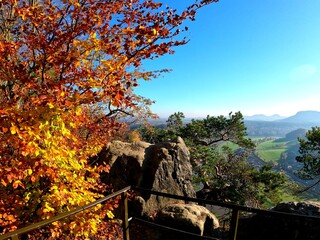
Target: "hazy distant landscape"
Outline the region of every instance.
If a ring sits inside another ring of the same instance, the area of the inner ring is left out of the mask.
[[[273,165],[274,169],[285,173],[289,178],[291,180],[298,183],[303,187],[309,186],[315,182],[315,180],[303,180],[296,175],[296,171],[302,167],[302,164],[298,163],[295,158],[298,154],[299,146],[298,137],[303,138],[308,130],[316,126],[320,126],[320,112],[314,111],[301,111],[294,115],[286,118],[278,115],[269,116],[261,115],[256,115],[249,117],[244,117],[248,135],[256,144],[256,149],[252,156],[249,159],[250,163],[260,165],[264,163]],[[316,186],[308,191],[311,198],[318,198],[317,194],[319,193],[319,186]]]
[[[320,112],[316,111],[301,111],[292,116],[284,117],[277,115],[267,116],[262,114],[250,116],[244,116],[244,121],[247,131],[248,136],[253,140],[256,145],[256,149],[249,158],[247,162],[256,167],[260,167],[265,164],[269,164],[273,165],[275,170],[283,172],[292,180],[298,183],[303,187],[311,185],[314,181],[308,181],[298,178],[295,173],[302,165],[295,160],[299,149],[298,137],[304,137],[306,132],[313,127],[320,126]],[[159,128],[166,127],[166,119],[161,117],[160,119],[152,120],[151,123]],[[320,191],[319,187],[315,187],[309,191],[311,197],[316,197],[316,193]],[[190,117],[183,120],[185,124],[192,121]]]
[[[320,112],[316,111],[301,111],[294,115],[289,117],[282,117],[278,115],[268,116],[262,115],[244,116],[245,124],[247,128],[247,132],[249,137],[269,136],[280,137],[284,137],[288,133],[295,130],[300,128],[309,129],[314,126],[320,125]]]

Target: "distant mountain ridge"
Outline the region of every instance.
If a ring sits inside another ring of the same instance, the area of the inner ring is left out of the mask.
[[[290,132],[302,128],[308,130],[316,126],[320,126],[320,112],[316,111],[301,111],[290,117],[283,118],[278,120],[266,120],[265,118],[261,118],[261,114],[259,120],[247,120],[246,116],[244,119],[245,125],[247,129],[247,133],[249,137],[259,137],[264,136],[283,137]]]
[[[300,122],[307,123],[320,123],[320,112],[318,111],[299,111],[294,115],[290,117],[284,118],[276,121],[280,122],[297,123],[302,123]]]
[[[280,120],[286,118],[286,117],[278,115],[279,114],[275,114],[271,116],[269,116],[262,114],[255,114],[257,115],[248,116],[244,116],[244,120],[249,121],[273,121]]]
[[[313,111],[309,110],[311,111],[300,111],[295,114],[295,115],[288,117],[281,116],[277,114],[269,116],[262,114],[258,114],[251,116],[244,116],[244,120],[247,121],[259,121],[278,122],[297,123],[320,123],[320,112],[318,111]]]

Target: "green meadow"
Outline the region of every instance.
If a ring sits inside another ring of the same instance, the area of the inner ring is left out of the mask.
[[[261,141],[256,141],[256,152],[255,150],[256,155],[266,162],[276,162],[281,159],[281,154],[288,150],[292,145],[294,143],[291,141],[287,141],[275,138],[274,139],[270,139],[265,141],[259,140]]]

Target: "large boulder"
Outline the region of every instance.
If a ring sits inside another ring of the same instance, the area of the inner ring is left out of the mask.
[[[158,213],[157,217],[159,222],[167,226],[178,229],[190,232],[204,236],[211,235],[213,230],[219,228],[219,222],[215,215],[213,214],[207,209],[205,207],[193,204],[171,204],[162,208]]]
[[[151,144],[139,141],[139,142],[128,143],[117,141],[111,142],[97,157],[94,161],[108,162],[111,168],[109,174],[102,176],[105,182],[112,184],[114,189],[118,190],[129,185],[156,191],[164,192],[189,197],[195,197],[196,195],[192,183],[192,167],[190,161],[190,154],[182,138],[178,137],[176,141],[172,142],[167,142],[156,144]],[[135,204],[132,205],[135,207],[135,214],[142,215],[152,215],[160,208],[164,207],[169,203],[180,203],[184,201],[160,197],[140,192],[142,193],[137,193]]]

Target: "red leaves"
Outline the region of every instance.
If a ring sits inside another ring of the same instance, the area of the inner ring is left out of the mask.
[[[126,114],[139,115],[150,114],[148,107],[152,102],[135,94],[134,89],[139,79],[148,80],[158,76],[159,72],[146,72],[140,69],[144,59],[151,59],[173,52],[173,48],[187,42],[179,36],[185,31],[177,29],[187,18],[193,19],[197,9],[211,1],[204,1],[199,5],[193,5],[180,15],[170,8],[164,9],[161,3],[150,1],[127,0],[119,1],[62,1],[30,1],[34,5],[29,5],[28,1],[3,1],[2,8],[0,43],[0,105],[0,155],[1,159],[0,180],[0,226],[7,231],[27,222],[36,222],[60,211],[65,211],[93,201],[105,191],[105,187],[100,181],[99,173],[109,171],[109,167],[104,164],[93,167],[86,161],[123,130],[123,124],[116,121]],[[89,234],[96,234],[98,222],[106,216],[112,216],[110,210],[114,208],[115,201],[92,213],[86,212],[73,223],[74,228],[66,228],[74,237],[78,235],[77,229]],[[52,236],[61,236],[64,224],[60,222],[56,228],[51,229]]]

